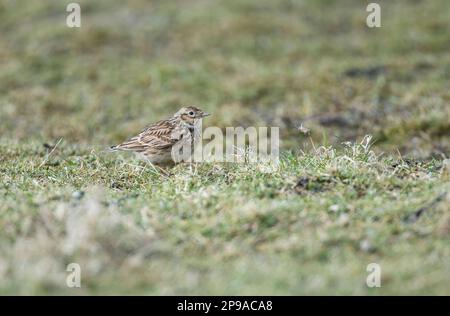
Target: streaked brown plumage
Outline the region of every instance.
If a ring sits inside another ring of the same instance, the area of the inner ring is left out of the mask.
[[[174,162],[172,155],[172,149],[176,146],[181,146],[187,144],[192,147],[199,139],[202,119],[209,114],[194,106],[188,106],[182,108],[169,119],[160,121],[145,128],[142,132],[119,145],[110,147],[112,151],[128,151],[137,153],[143,156],[152,163],[160,165]]]

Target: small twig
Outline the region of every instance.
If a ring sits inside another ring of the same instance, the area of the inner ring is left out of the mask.
[[[48,161],[50,157],[54,152],[63,139],[64,138],[60,138],[56,144],[57,145],[53,146],[52,150],[48,153],[46,157],[39,166],[38,168],[40,168],[45,165]]]
[[[443,192],[426,205],[421,207],[411,214],[407,215],[404,219],[404,223],[405,222],[409,224],[415,223],[425,212],[429,210],[444,199],[446,196],[447,192]]]
[[[316,151],[317,153],[317,150],[313,140],[311,136],[309,136],[309,139],[311,143],[315,153]]]

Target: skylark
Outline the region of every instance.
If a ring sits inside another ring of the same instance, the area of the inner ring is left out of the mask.
[[[194,146],[201,138],[201,129],[202,119],[209,114],[194,106],[188,106],[182,108],[169,119],[160,121],[154,124],[149,126],[137,135],[118,145],[109,148],[113,151],[126,151],[138,153],[153,164],[160,165],[165,165],[180,162],[180,148],[183,152],[182,155],[185,160],[186,154],[192,155]]]

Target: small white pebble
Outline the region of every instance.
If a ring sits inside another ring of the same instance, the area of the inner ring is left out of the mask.
[[[333,206],[332,204],[329,208],[329,211],[336,212],[338,212],[340,208],[339,205],[335,204]]]
[[[374,248],[369,240],[365,239],[360,242],[360,249],[365,252],[370,252],[374,250]]]
[[[340,225],[344,225],[348,223],[349,221],[349,216],[347,214],[344,213],[340,214],[340,215],[338,219],[338,224]]]
[[[72,198],[76,199],[80,199],[84,196],[84,192],[82,191],[76,191],[72,193]]]

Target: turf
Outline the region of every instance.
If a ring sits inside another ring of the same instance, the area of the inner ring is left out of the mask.
[[[65,26],[65,3],[58,1],[20,1],[0,1],[0,279],[0,294],[382,294],[450,294],[450,177],[450,94],[448,87],[450,76],[450,4],[447,0],[425,1],[379,1],[382,7],[382,28],[370,29],[365,26],[365,1],[151,1],[79,1],[82,9],[82,28],[75,29]],[[183,104],[197,104],[212,114],[205,126],[279,126],[282,145],[280,168],[269,173],[259,164],[208,163],[176,166],[166,175],[131,157],[105,153],[102,149],[123,140],[149,123],[169,116]],[[66,287],[66,267],[70,262],[80,263],[82,288]],[[366,287],[367,265],[374,262],[382,266],[381,288]],[[311,136],[303,135],[297,128],[302,124],[311,130]]]

